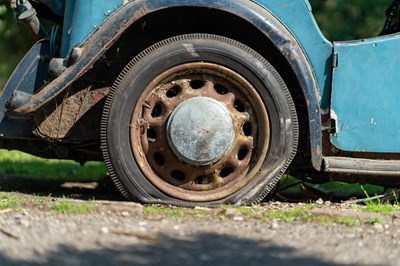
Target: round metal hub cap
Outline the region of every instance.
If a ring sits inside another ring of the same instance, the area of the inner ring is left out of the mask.
[[[235,133],[232,119],[227,108],[219,102],[209,97],[195,97],[182,102],[173,112],[170,117],[167,126],[167,133],[169,144],[174,152],[181,160],[194,165],[206,165],[214,163],[223,157],[231,148],[235,138]]]

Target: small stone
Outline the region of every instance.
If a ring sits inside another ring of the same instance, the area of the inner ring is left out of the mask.
[[[383,231],[384,230],[384,226],[382,224],[378,223],[374,223],[373,226],[373,228],[377,231]]]
[[[240,216],[237,216],[233,217],[233,220],[236,221],[243,221],[244,219],[244,218]]]
[[[319,198],[316,202],[316,204],[322,205],[323,203],[324,205],[324,200],[321,198]]]
[[[28,221],[24,219],[23,218],[20,222],[21,225],[25,227],[30,227],[30,225],[29,221]]]
[[[195,205],[195,210],[205,211],[209,212],[207,211],[211,211],[211,209],[206,207],[196,206]]]
[[[109,229],[107,227],[103,227],[102,226],[101,231],[103,234],[108,234],[109,233]]]
[[[389,224],[385,224],[384,227],[385,229],[389,229],[390,227],[390,225]]]
[[[275,230],[279,229],[279,224],[276,222],[272,222],[274,223],[270,224],[270,229]]]
[[[236,209],[232,208],[228,208],[230,209],[226,209],[224,214],[227,216],[233,217],[238,216],[240,216],[241,212]]]
[[[127,217],[130,215],[128,211],[124,211],[120,214],[122,215],[120,216]]]
[[[325,201],[324,204],[326,206],[331,206],[332,204],[332,202],[330,201]]]

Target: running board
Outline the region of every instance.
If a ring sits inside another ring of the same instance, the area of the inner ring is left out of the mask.
[[[400,176],[400,160],[381,160],[361,159],[357,158],[337,157],[324,157],[323,161],[324,163],[324,168],[323,168],[325,172],[330,172],[348,174],[360,174],[371,175],[394,176]]]

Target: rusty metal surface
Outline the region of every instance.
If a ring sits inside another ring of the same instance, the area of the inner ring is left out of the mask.
[[[13,111],[20,114],[28,114],[34,112],[56,97],[66,89],[73,84],[74,81],[85,73],[112,45],[123,33],[129,26],[140,18],[152,12],[177,6],[200,6],[218,9],[239,16],[245,20],[258,27],[276,46],[283,55],[287,58],[288,62],[297,76],[307,101],[307,107],[310,121],[309,126],[310,127],[312,162],[315,169],[320,170],[322,162],[322,148],[319,97],[316,84],[312,70],[302,49],[291,33],[273,16],[267,11],[261,7],[249,1],[242,0],[231,2],[231,0],[227,6],[226,1],[202,1],[193,3],[189,1],[157,1],[150,0],[146,1],[138,1],[130,2],[120,9],[90,38],[83,44],[84,52],[81,58],[75,65],[71,67],[61,76],[46,86],[37,94],[33,96],[30,102]]]
[[[134,4],[131,3],[124,8],[124,11],[121,10],[111,17],[107,24],[100,28],[93,37],[88,39],[88,40],[83,46],[84,49],[81,58],[76,63],[76,64],[70,67],[59,77],[44,87],[41,91],[34,95],[29,103],[13,111],[15,113],[24,114],[28,114],[36,111],[44,105],[48,103],[68,88],[79,78],[90,69],[90,68],[111,46],[133,22],[149,12],[149,11],[145,5],[137,9],[127,7]]]
[[[63,140],[69,137],[73,133],[73,129],[83,126],[84,130],[80,129],[81,135],[79,141],[94,139],[98,136],[98,133],[92,130],[99,127],[94,123],[87,121],[86,125],[79,124],[79,121],[85,118],[92,109],[108,95],[109,87],[95,88],[91,87],[92,79],[88,78],[86,83],[78,83],[80,86],[69,88],[62,97],[60,97],[40,110],[34,113],[34,121],[36,125],[34,129],[35,134],[45,139],[57,141]],[[91,117],[93,121],[97,121],[99,116],[100,115]]]
[[[131,125],[131,147],[137,163],[148,178],[157,188],[172,196],[185,200],[194,201],[205,200],[209,201],[221,199],[237,191],[248,183],[259,169],[267,153],[269,145],[269,121],[267,112],[262,101],[253,87],[243,78],[227,68],[213,64],[205,63],[189,63],[170,69],[154,79],[142,94],[134,110]],[[168,144],[167,129],[168,119],[177,106],[189,99],[194,99],[198,97],[207,97],[213,99],[226,106],[232,119],[235,135],[232,147],[217,163],[208,165],[196,165],[180,161]]]

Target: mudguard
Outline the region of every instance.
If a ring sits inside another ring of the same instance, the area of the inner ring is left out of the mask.
[[[277,48],[285,57],[297,76],[305,97],[307,104],[309,119],[312,161],[314,168],[320,170],[322,162],[321,114],[320,107],[320,92],[313,71],[306,54],[293,34],[272,13],[256,3],[246,0],[239,0],[235,1],[227,0],[216,1],[202,0],[191,1],[183,0],[170,1],[166,0],[139,0],[126,3],[112,14],[82,45],[83,53],[77,62],[71,66],[59,77],[45,86],[37,93],[33,95],[29,102],[12,111],[23,116],[34,112],[53,99],[71,85],[76,80],[89,70],[93,65],[119,38],[131,25],[144,16],[151,13],[176,7],[203,7],[220,10],[237,16],[249,22],[256,27],[275,44]]]

